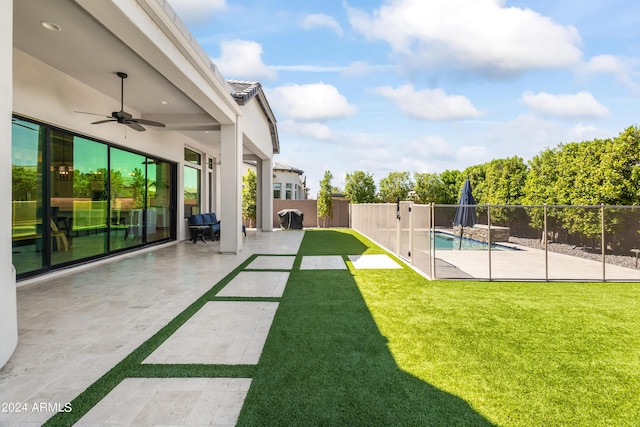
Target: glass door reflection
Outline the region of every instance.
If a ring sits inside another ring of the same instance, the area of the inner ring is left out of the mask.
[[[140,155],[112,147],[110,154],[110,182],[110,249],[113,251],[127,248],[145,243],[146,227],[147,223],[145,213],[148,199],[145,156]]]
[[[167,239],[171,237],[171,226],[173,222],[174,215],[172,207],[172,165],[164,161],[147,158],[148,200],[147,217],[148,223],[153,227],[148,227],[147,242],[152,242]]]

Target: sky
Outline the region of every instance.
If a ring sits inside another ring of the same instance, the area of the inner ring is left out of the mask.
[[[391,172],[439,173],[450,168],[459,170],[494,159],[519,156],[528,161],[543,150],[564,143],[614,137],[630,126],[637,125],[640,103],[640,2],[634,0],[555,0],[520,1],[498,0],[305,0],[170,0],[170,4],[226,78],[260,82],[276,117],[281,149],[274,160],[304,170],[311,197],[315,199],[325,170],[333,174],[332,184],[343,189],[346,174],[356,171],[370,172],[377,183]]]

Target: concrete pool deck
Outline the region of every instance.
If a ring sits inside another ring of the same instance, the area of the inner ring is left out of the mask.
[[[579,257],[551,252],[547,252],[548,266],[548,276],[546,275],[544,251],[517,245],[509,243],[509,246],[520,249],[516,251],[503,250],[491,251],[491,272],[489,268],[489,250],[435,250],[435,258],[456,267],[460,271],[474,278],[480,279],[505,280],[544,280],[573,281],[603,281],[603,263]],[[628,268],[606,263],[604,267],[607,281],[640,281],[640,269]],[[459,278],[451,275],[452,268],[441,268],[439,272],[437,263],[435,279]]]

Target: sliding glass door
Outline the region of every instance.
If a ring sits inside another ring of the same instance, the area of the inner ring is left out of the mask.
[[[112,146],[106,143],[82,137],[57,128],[17,118],[12,119],[12,166],[13,180],[12,224],[13,260],[19,278],[45,272],[50,269],[65,266],[151,243],[175,238],[176,164]]]
[[[176,194],[174,175],[172,172],[172,164],[156,159],[148,159],[147,165],[148,198],[147,219],[152,226],[148,228],[147,241],[152,242],[170,238],[175,222],[175,200]]]
[[[46,161],[43,157],[44,147],[46,143],[46,129],[36,124],[14,118],[12,122],[12,137],[13,141],[12,154],[12,237],[13,263],[18,274],[41,271],[45,266],[45,261],[43,256],[44,206],[44,183],[43,179]]]
[[[145,156],[120,149],[112,148],[110,152],[110,175],[111,179],[110,190],[111,197],[110,208],[110,223],[111,227],[110,246],[113,251],[139,245],[145,242],[145,214],[147,194],[146,163]]]

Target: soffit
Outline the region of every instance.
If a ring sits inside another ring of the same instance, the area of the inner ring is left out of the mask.
[[[76,79],[120,102],[120,80],[114,73],[121,70],[129,75],[125,82],[124,97],[125,109],[135,110],[143,117],[162,117],[170,129],[201,131],[206,126],[214,127],[219,123],[155,69],[100,23],[71,0],[36,0],[22,1],[14,0],[14,47]],[[41,26],[40,21],[55,22],[63,31],[55,32],[47,30]],[[202,138],[204,142],[210,140],[210,136],[191,131],[191,137]],[[189,122],[198,126],[189,129]],[[165,106],[161,101],[169,102]]]

